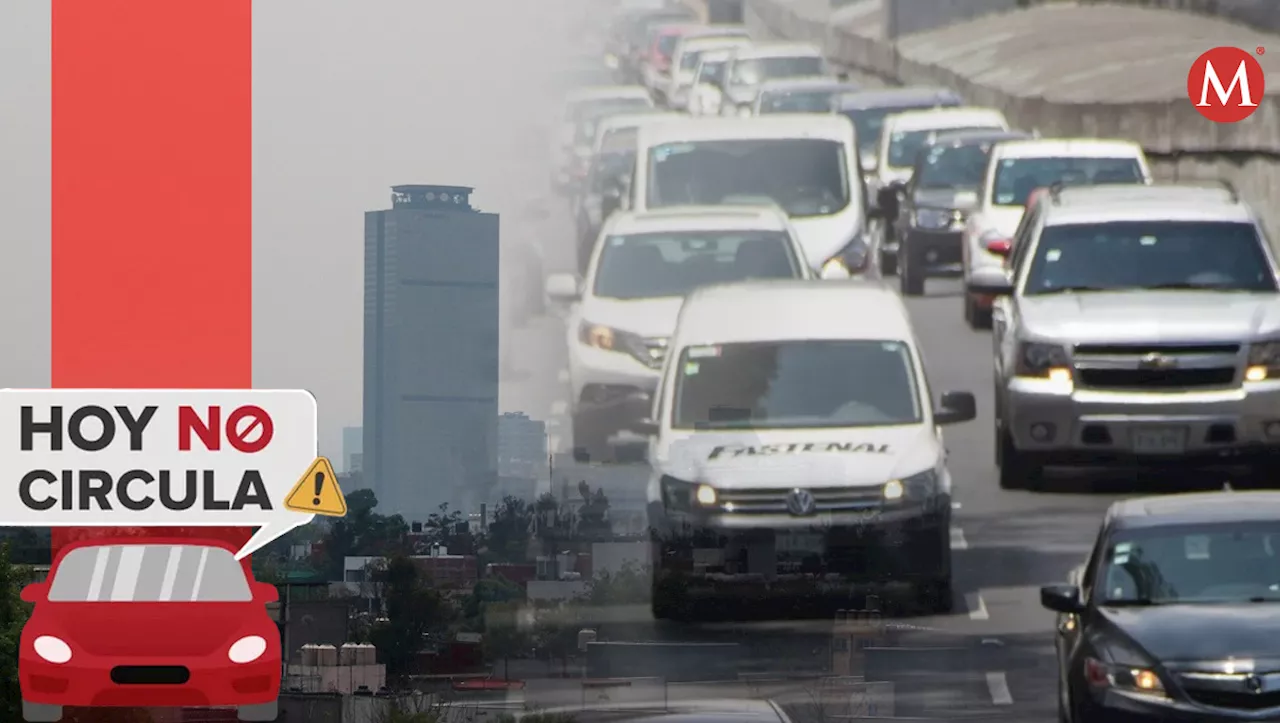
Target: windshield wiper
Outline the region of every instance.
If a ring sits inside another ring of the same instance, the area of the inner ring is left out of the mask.
[[[1173,283],[1157,284],[1143,287],[1152,290],[1211,290],[1234,291],[1241,290],[1231,283],[1201,283],[1177,282]]]

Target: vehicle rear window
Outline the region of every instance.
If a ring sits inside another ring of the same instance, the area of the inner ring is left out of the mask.
[[[1134,157],[1101,158],[1058,157],[1012,158],[999,160],[991,192],[993,204],[1005,206],[1024,206],[1031,192],[1037,188],[1050,186],[1056,183],[1075,185],[1114,184],[1136,184],[1145,182],[1141,163]]]
[[[1276,281],[1257,229],[1249,222],[1181,221],[1160,220],[1058,225],[1045,227],[1037,244],[1023,292],[1026,296],[1068,292],[1117,291],[1160,289],[1195,289],[1254,292],[1276,292]]]
[[[784,233],[772,231],[715,231],[654,233],[612,236],[605,240],[601,250],[593,290],[598,298],[633,299],[683,296],[700,286],[756,279],[778,279],[801,278],[804,272],[800,260],[794,255],[789,237]]]

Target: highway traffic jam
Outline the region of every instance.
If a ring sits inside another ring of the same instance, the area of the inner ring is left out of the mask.
[[[1258,216],[1230,184],[1213,179],[1173,185],[1155,181],[1141,146],[1121,138],[1046,138],[943,87],[864,87],[830,65],[819,47],[755,37],[742,25],[704,24],[684,6],[629,2],[617,8],[600,54],[586,59],[554,136],[552,184],[572,215],[575,270],[546,277],[546,301],[563,312],[572,453],[581,464],[648,462],[648,522],[659,540],[651,606],[657,619],[715,616],[729,601],[749,606],[850,594],[870,584],[901,590],[917,614],[987,620],[995,601],[956,586],[955,552],[966,549],[963,517],[1037,521],[1014,546],[1067,525],[1079,565],[1062,581],[1027,571],[1042,609],[1034,623],[1055,640],[1057,708],[1062,721],[1280,719],[1280,492],[1266,492],[1280,444],[1280,273]],[[1189,477],[1190,493],[1160,486]],[[1112,482],[1130,490],[1119,497],[1101,489]]]

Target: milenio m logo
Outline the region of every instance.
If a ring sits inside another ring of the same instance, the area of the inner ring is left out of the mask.
[[[1265,55],[1265,49],[1260,46],[1251,52],[1235,47],[1217,47],[1204,52],[1191,66],[1187,80],[1188,97],[1198,112],[1210,121],[1221,123],[1235,123],[1246,119],[1255,112],[1265,93],[1265,74],[1257,56]]]

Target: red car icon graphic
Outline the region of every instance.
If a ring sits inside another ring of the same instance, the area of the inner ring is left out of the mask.
[[[59,551],[46,582],[28,584],[21,597],[35,607],[20,636],[19,672],[24,718],[31,723],[51,723],[60,720],[63,706],[235,707],[241,721],[274,721],[277,716],[282,663],[279,633],[264,605],[279,599],[274,585],[255,582],[247,561],[235,561],[235,545],[209,539],[121,537],[74,543]]]

